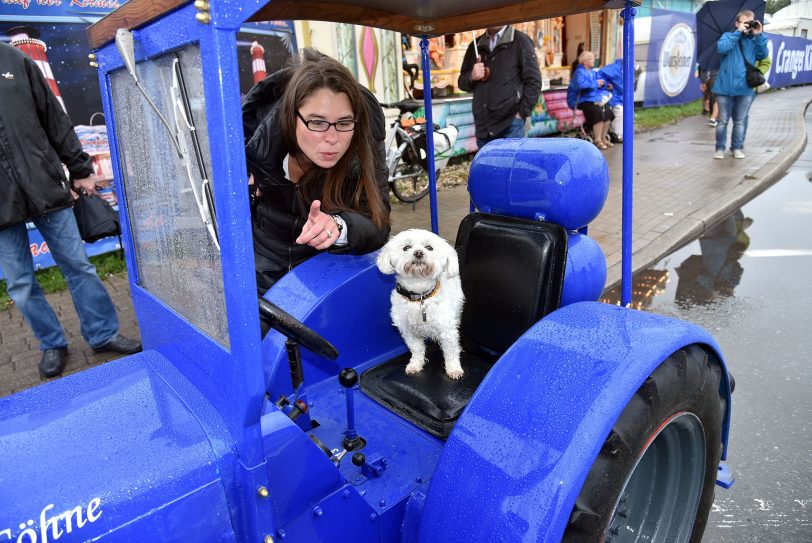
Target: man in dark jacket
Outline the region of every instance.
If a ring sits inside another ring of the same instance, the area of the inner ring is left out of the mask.
[[[66,364],[67,342],[62,328],[35,278],[26,225],[27,220],[34,223],[47,243],[51,254],[66,278],[80,321],[82,334],[96,352],[107,351],[128,354],[141,350],[140,343],[119,335],[115,307],[85,253],[72,210],[71,186],[62,167],[63,162],[72,176],[74,187],[92,193],[95,189],[90,158],[83,150],[70,120],[49,88],[37,65],[19,50],[0,41],[0,262],[9,294],[31,327],[43,352],[39,367],[42,376],[51,377],[61,374]]]
[[[529,116],[539,97],[541,88],[541,76],[538,62],[532,40],[525,34],[509,26],[488,28],[486,33],[470,44],[463,60],[458,85],[462,90],[473,92],[473,110],[478,148],[495,139],[523,137],[525,119]]]

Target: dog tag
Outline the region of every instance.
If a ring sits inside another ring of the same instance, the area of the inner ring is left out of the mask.
[[[422,319],[425,324],[426,321],[426,309],[425,305],[423,301],[421,301],[421,309]]]

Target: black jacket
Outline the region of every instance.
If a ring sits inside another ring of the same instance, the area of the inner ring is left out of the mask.
[[[490,68],[490,78],[485,81],[471,81],[471,73],[476,60],[473,42],[469,45],[462,63],[458,84],[462,90],[473,92],[473,110],[476,132],[476,137],[483,139],[491,138],[500,134],[508,128],[517,112],[524,118],[529,116],[539,97],[541,88],[541,74],[533,43],[527,35],[508,26],[491,52],[487,33],[477,38],[478,51],[485,65]]]
[[[73,178],[85,178],[93,173],[91,159],[83,150],[69,118],[52,92],[36,64],[22,52],[7,44],[0,42],[0,228],[22,223],[47,213],[72,206],[69,184],[61,164],[66,164]]]
[[[288,151],[284,142],[279,121],[280,100],[293,69],[285,68],[267,77],[250,90],[243,101],[243,123],[247,165],[261,194],[253,204],[252,227],[258,290],[264,292],[283,275],[295,266],[320,252],[307,245],[296,245],[295,241],[304,226],[312,200],[321,198],[319,189],[315,187],[308,198],[304,197],[299,186],[285,178],[282,163]],[[333,253],[365,254],[380,249],[388,239],[390,228],[378,229],[366,214],[343,211],[338,213],[347,224],[348,244],[340,247],[333,245],[328,251]],[[369,111],[373,136],[377,144],[375,156],[375,176],[382,200],[388,212],[391,208],[388,199],[388,171],[385,164],[385,122],[382,110],[374,95],[362,87]],[[356,184],[361,176],[356,168],[347,181]]]

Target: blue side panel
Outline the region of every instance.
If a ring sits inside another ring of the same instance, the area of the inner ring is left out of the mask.
[[[531,328],[494,366],[472,399],[449,438],[434,475],[426,501],[420,529],[420,542],[435,543],[479,540],[486,533],[490,542],[559,542],[578,493],[610,429],[639,386],[666,357],[686,344],[703,344],[723,362],[713,338],[696,325],[648,313],[592,302],[583,302],[558,309]],[[726,370],[721,394],[730,396]],[[726,444],[729,412],[722,432]]]
[[[568,232],[567,260],[560,306],[564,306],[583,301],[597,301],[600,297],[606,284],[607,270],[605,255],[597,242],[586,235],[575,232]]]
[[[228,541],[232,531],[225,490],[209,437],[190,410],[193,399],[180,397],[154,368],[170,366],[158,353],[146,351],[0,399],[0,541],[17,540],[21,530],[33,530],[20,540],[45,541],[44,531],[49,531],[48,541],[55,540],[54,533],[61,533],[60,541],[85,541],[100,537],[107,541]],[[63,514],[72,510],[70,525]]]

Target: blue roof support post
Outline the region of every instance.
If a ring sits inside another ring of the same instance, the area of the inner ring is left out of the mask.
[[[624,22],[623,39],[623,78],[624,82],[623,97],[623,131],[626,136],[623,141],[622,180],[622,254],[621,305],[627,307],[631,305],[632,299],[632,250],[633,218],[633,180],[634,105],[634,18],[637,10],[632,6],[632,0],[626,0],[622,14]]]
[[[436,176],[434,156],[434,137],[432,103],[431,88],[430,61],[428,50],[429,43],[427,35],[423,35],[420,42],[423,74],[423,85],[424,107],[426,122],[427,164],[430,165],[428,173],[429,181],[430,205],[431,221],[432,232],[439,235]]]

